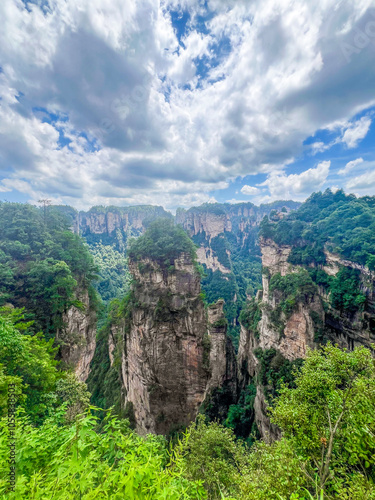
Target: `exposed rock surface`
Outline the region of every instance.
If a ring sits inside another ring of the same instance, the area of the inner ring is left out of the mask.
[[[317,346],[320,335],[344,348],[352,349],[356,346],[367,345],[375,341],[374,274],[364,267],[326,251],[326,264],[320,267],[329,275],[334,277],[343,266],[359,270],[361,274],[361,291],[366,294],[367,302],[365,310],[350,313],[333,309],[324,290],[319,286],[316,293],[307,300],[297,303],[292,313],[287,317],[279,311],[275,322],[275,312],[281,298],[278,290],[270,291],[270,283],[272,276],[279,272],[283,276],[300,270],[301,266],[293,266],[287,261],[292,247],[277,245],[274,241],[261,239],[262,263],[264,271],[262,276],[263,290],[258,293],[256,299],[261,312],[261,318],[255,331],[241,326],[241,331],[238,356],[239,380],[242,387],[259,372],[260,363],[253,351],[259,348],[263,350],[274,349],[282,355],[284,359],[292,361],[305,357],[307,348]],[[278,429],[270,423],[267,413],[267,404],[264,393],[264,387],[258,385],[254,408],[256,422],[263,438],[271,440],[279,437]]]
[[[200,275],[188,254],[182,254],[174,263],[173,270],[154,260],[144,259],[138,262],[130,261],[129,266],[134,279],[132,304],[130,317],[123,326],[122,376],[126,397],[125,406],[131,402],[138,431],[143,434],[147,433],[166,434],[188,424],[194,420],[209,388],[222,383],[229,377],[235,382],[236,378],[235,366],[231,367],[227,360],[226,352],[230,347],[226,337],[226,329],[221,327],[208,327],[207,313],[200,292]],[[223,319],[222,304],[210,310],[210,320]],[[229,357],[235,365],[235,357],[232,351]]]
[[[202,246],[197,250],[197,259],[200,264],[206,265],[207,269],[214,271],[218,270],[225,274],[231,273],[231,270],[226,267],[219,261],[217,256],[213,254],[213,249]]]
[[[89,374],[91,361],[95,352],[96,338],[96,314],[90,306],[90,299],[87,289],[78,289],[76,297],[84,306],[82,309],[72,305],[62,316],[63,328],[56,334],[56,338],[61,342],[62,340],[61,355],[63,363],[73,368],[78,377],[82,381],[86,381]]]
[[[229,387],[235,398],[237,390],[237,367],[235,351],[231,342],[227,335],[227,322],[223,311],[224,301],[219,299],[216,304],[213,304],[208,307],[208,331],[210,342],[210,357],[209,361],[210,371],[210,377],[206,389],[207,395],[212,389],[225,386]]]
[[[191,237],[200,233],[204,233],[208,239],[212,239],[222,233],[229,232],[236,234],[240,232],[246,233],[250,228],[258,225],[266,214],[268,216],[273,209],[280,210],[284,207],[286,213],[292,209],[298,208],[299,202],[281,201],[266,205],[256,206],[250,202],[232,205],[228,204],[208,204],[198,207],[194,207],[187,210],[179,209],[176,214],[176,223],[182,225],[188,232]]]
[[[73,231],[84,236],[90,235],[110,235],[119,229],[125,233],[135,234],[136,235],[145,231],[145,221],[153,220],[159,217],[172,217],[172,215],[159,206],[149,206],[125,207],[106,207],[104,210],[103,207],[94,207],[87,211],[76,212],[72,217],[72,225]]]

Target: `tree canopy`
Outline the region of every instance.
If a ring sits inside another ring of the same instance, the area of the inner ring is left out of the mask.
[[[128,252],[129,259],[138,260],[147,258],[157,260],[167,265],[173,265],[174,260],[184,253],[188,254],[194,262],[196,258],[196,248],[194,244],[183,229],[179,226],[174,225],[173,221],[163,218],[151,223],[143,235],[138,238],[131,241]]]

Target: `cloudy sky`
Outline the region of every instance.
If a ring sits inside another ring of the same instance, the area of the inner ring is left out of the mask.
[[[160,204],[169,209],[212,201],[251,201],[257,204],[279,199],[303,200],[314,191],[340,187],[358,195],[375,194],[375,0],[149,0],[0,0],[0,200],[34,202],[47,196],[55,203],[69,204],[81,209],[96,205]]]

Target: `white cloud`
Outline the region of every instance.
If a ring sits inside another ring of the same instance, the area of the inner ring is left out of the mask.
[[[361,190],[375,187],[375,171],[369,171],[359,176],[350,179],[346,185],[347,190]]]
[[[340,43],[352,35],[373,2],[368,0],[338,4],[335,0],[320,2],[266,0],[262,2],[208,0],[209,13],[199,0],[82,0],[53,0],[45,13],[35,3],[28,3],[28,10],[21,0],[1,0],[0,56],[2,71],[0,75],[0,170],[11,188],[43,195],[82,207],[95,204],[160,203],[168,207],[211,200],[209,191],[227,188],[229,182],[237,177],[261,172],[268,174],[269,197],[287,194],[303,197],[321,184],[309,170],[292,178],[279,171],[303,151],[303,141],[319,129],[341,125],[342,139],[348,147],[355,147],[368,131],[372,119],[365,117],[350,125],[349,119],[372,103],[375,74],[371,50],[364,49],[349,64],[340,49]],[[191,16],[180,44],[168,11],[171,6],[190,10]],[[60,117],[53,123],[43,123],[43,109]],[[198,26],[199,16],[206,16],[205,32]],[[252,185],[247,187],[252,191],[243,194],[262,196]],[[72,141],[63,147],[62,137]],[[317,141],[315,149],[327,147]],[[331,98],[340,89],[340,99]],[[281,181],[279,190],[272,182]],[[206,75],[198,78],[203,67]]]
[[[316,168],[311,168],[299,174],[294,174],[286,175],[285,172],[270,174],[267,180],[259,186],[268,187],[269,195],[262,196],[257,199],[257,202],[262,203],[268,202],[280,199],[293,199],[301,201],[307,198],[309,194],[322,188],[326,181],[329,173],[331,161],[324,161],[319,163]]]
[[[353,170],[359,165],[363,163],[364,162],[363,158],[359,158],[355,160],[353,160],[351,161],[346,164],[344,168],[339,170],[338,173],[340,175],[346,175]]]
[[[367,195],[375,195],[375,161],[364,161],[361,165],[361,174],[353,177],[349,178],[345,185],[345,189],[350,192],[354,192],[356,194],[360,196]]]
[[[259,194],[260,190],[258,188],[248,185],[244,185],[241,189],[241,193],[245,194],[246,195],[254,195]]]
[[[359,143],[367,134],[370,128],[372,122],[370,118],[366,116],[357,121],[350,126],[344,133],[342,138],[342,142],[345,143],[348,148],[353,148],[357,147]]]

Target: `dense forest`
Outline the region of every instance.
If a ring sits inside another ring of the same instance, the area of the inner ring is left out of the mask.
[[[270,238],[280,245],[295,245],[291,262],[296,264],[325,263],[324,249],[337,253],[345,258],[374,270],[375,266],[375,198],[369,196],[358,198],[354,195],[347,195],[341,190],[334,192],[328,190],[323,193],[315,193],[297,210],[287,215],[276,224],[271,220],[265,218],[261,226],[260,235],[266,238]]]
[[[96,310],[99,306],[99,301],[93,285],[98,269],[87,247],[81,237],[70,232],[69,220],[51,206],[48,210],[39,209],[33,206],[13,203],[0,203],[0,306],[9,303],[18,308],[24,308],[25,319],[33,322],[30,328],[35,333],[42,331],[46,339],[55,338],[57,330],[62,329],[62,313],[72,305],[82,308],[85,306],[79,300],[79,291],[88,290],[90,298],[90,307]]]
[[[108,349],[108,338],[115,324],[126,321],[135,306],[127,259],[152,259],[161,263],[169,273],[174,273],[174,262],[183,253],[188,254],[201,274],[205,307],[222,296],[228,302],[227,319],[238,318],[245,328],[255,332],[262,314],[253,296],[261,284],[261,265],[257,234],[238,250],[229,233],[210,242],[224,265],[230,250],[232,274],[226,279],[197,265],[196,251],[199,238],[191,238],[168,217],[148,222],[145,235],[132,239],[129,233],[121,245],[98,238],[90,242],[71,231],[72,215],[54,207],[39,209],[30,205],[0,202],[0,498],[68,499],[121,498],[134,499],[307,500],[316,499],[375,500],[375,371],[374,348],[359,346],[351,350],[340,349],[321,335],[302,362],[280,361],[276,352],[264,350],[255,351],[260,368],[257,379],[238,391],[238,400],[219,416],[214,408],[202,407],[197,419],[185,429],[167,436],[136,434],[131,408],[122,407],[120,342],[111,354]],[[276,273],[270,280],[270,291],[279,293],[278,314],[288,318],[302,300],[308,302],[317,290],[324,290],[329,306],[349,315],[361,310],[371,315],[372,307],[358,269],[343,267],[334,277],[323,271],[327,250],[370,270],[375,269],[375,199],[328,192],[314,194],[297,210],[288,213],[276,211],[262,221],[259,237],[293,247],[287,260],[292,266],[300,266],[299,271],[285,276]],[[64,338],[64,320],[70,310],[99,316],[95,353],[88,379],[84,382],[60,359],[63,345],[77,340]],[[270,420],[281,430],[281,439],[271,442],[260,439],[253,417],[256,383],[266,386]],[[14,438],[9,435],[9,386],[16,394],[16,425]],[[16,485],[14,493],[9,486],[9,444],[15,440]],[[89,297],[88,304],[82,303],[82,293]],[[233,303],[233,290],[238,296],[238,303]]]

